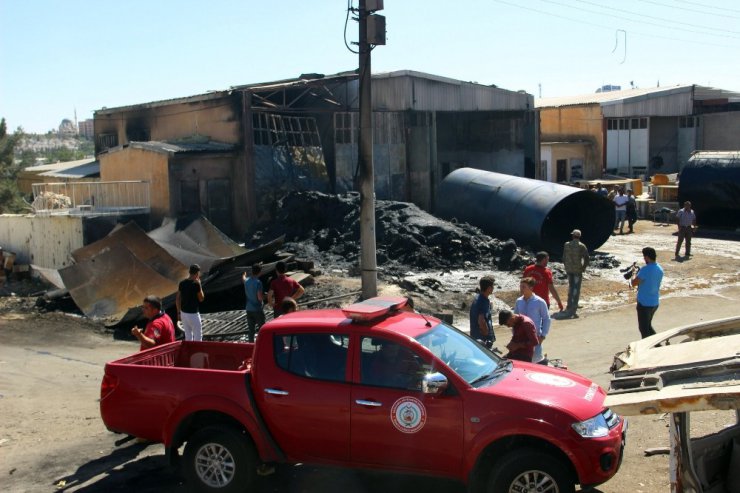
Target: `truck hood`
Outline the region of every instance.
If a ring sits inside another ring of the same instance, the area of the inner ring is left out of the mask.
[[[571,415],[577,420],[589,419],[602,411],[605,394],[604,390],[590,379],[569,371],[537,364],[532,364],[514,361],[512,370],[502,378],[491,385],[480,387],[476,391],[538,404],[551,409],[555,408]]]

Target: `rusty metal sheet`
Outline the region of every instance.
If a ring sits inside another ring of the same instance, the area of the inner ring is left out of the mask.
[[[178,282],[188,276],[188,267],[170,254],[147,235],[136,223],[132,221],[123,226],[119,225],[105,237],[93,243],[75,250],[71,254],[76,263],[81,263],[89,260],[115,245],[124,245],[132,254],[159,274],[170,280]]]
[[[161,227],[149,232],[148,236],[184,265],[199,264],[203,272],[208,272],[221,263],[229,259],[243,254],[247,251],[225,235],[214,226],[203,216],[191,217],[177,219],[165,218]]]
[[[60,270],[60,275],[72,298],[85,315],[93,319],[101,320],[108,325],[114,325],[126,321],[131,321],[141,317],[140,306],[144,297],[152,293],[172,303],[173,295],[177,290],[178,283],[161,275],[134,255],[124,244],[112,244],[99,254]]]

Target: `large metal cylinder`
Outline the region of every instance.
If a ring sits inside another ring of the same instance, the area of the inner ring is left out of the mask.
[[[611,201],[591,191],[548,182],[469,168],[461,168],[449,174],[442,182],[437,191],[435,212],[439,217],[464,221],[481,228],[485,233],[500,239],[513,239],[521,246],[528,246],[536,250],[543,249],[556,256],[561,254],[565,242],[570,240],[572,229],[580,229],[582,233],[581,241],[592,251],[604,244],[612,233],[615,220],[615,210]]]
[[[696,152],[689,160],[686,166],[682,169],[679,182],[678,197],[681,206],[685,200],[690,201],[697,216],[697,221],[700,226],[715,226],[735,228],[740,227],[740,152],[707,152]]]

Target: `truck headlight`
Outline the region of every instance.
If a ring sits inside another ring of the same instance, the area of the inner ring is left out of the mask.
[[[605,418],[601,413],[592,418],[579,422],[573,423],[572,428],[581,436],[585,438],[594,438],[603,437],[608,435],[609,429]]]

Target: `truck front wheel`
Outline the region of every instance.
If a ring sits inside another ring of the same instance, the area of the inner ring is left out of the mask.
[[[183,466],[188,485],[192,491],[214,493],[218,493],[245,492],[254,481],[256,472],[256,461],[254,449],[241,432],[233,428],[217,426],[209,426],[199,430],[188,440],[185,449]]]
[[[575,489],[575,483],[569,472],[569,468],[559,459],[549,454],[540,452],[533,449],[520,449],[507,454],[495,462],[489,477],[487,493],[573,493]]]

